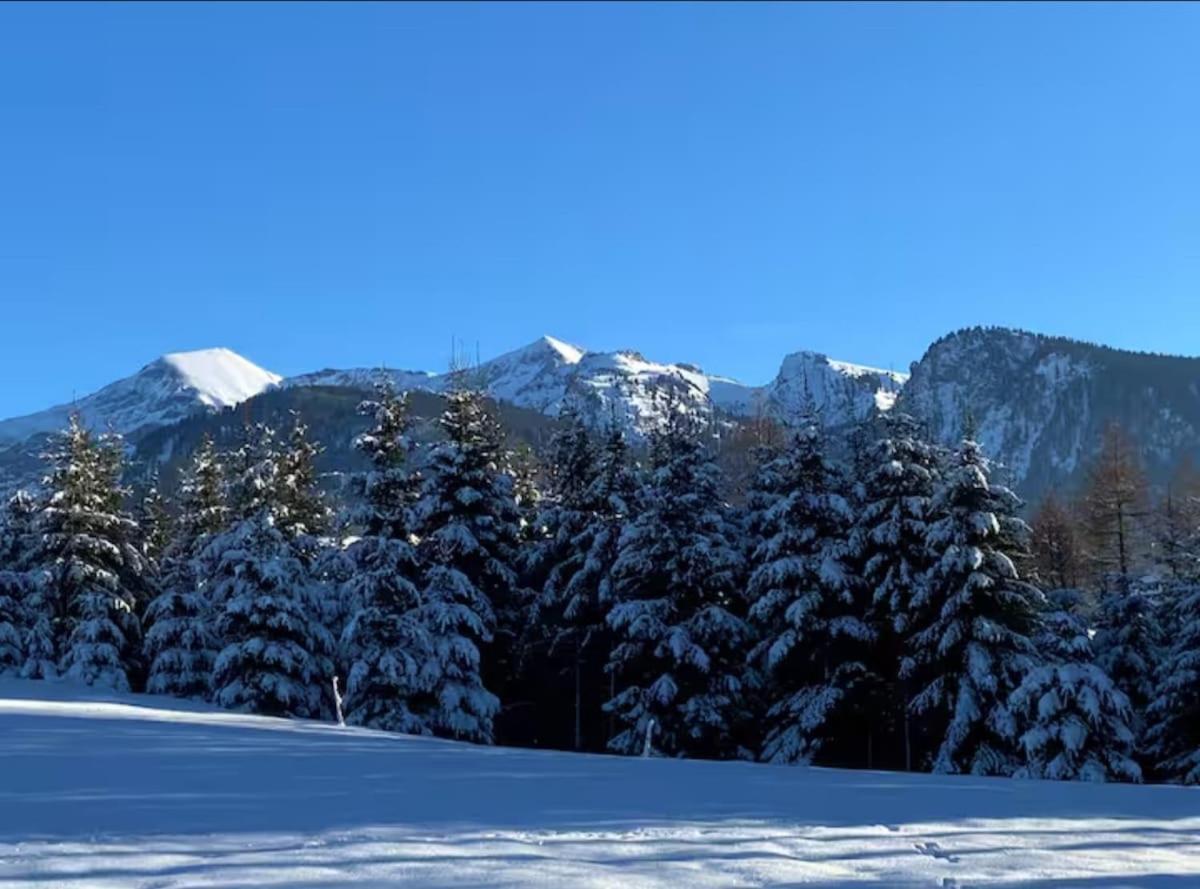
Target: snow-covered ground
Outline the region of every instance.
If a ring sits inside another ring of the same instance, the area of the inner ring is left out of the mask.
[[[629,759],[479,747],[308,723],[234,715],[145,696],[115,697],[61,685],[3,680],[0,684],[0,887],[394,886],[695,887],[762,885],[932,887],[1015,886],[1086,888],[1200,886],[1200,790],[1168,787],[1099,786],[777,767],[731,763]]]

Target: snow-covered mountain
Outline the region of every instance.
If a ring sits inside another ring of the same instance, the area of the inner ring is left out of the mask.
[[[1140,446],[1143,463],[1153,479],[1166,480],[1183,457],[1200,457],[1200,359],[1137,353],[1015,330],[976,328],[957,332],[935,342],[915,367],[899,401],[904,409],[926,420],[936,438],[950,445],[960,436],[969,411],[985,449],[1006,466],[1018,488],[1031,498],[1051,487],[1070,487],[1097,448],[1104,428],[1112,421],[1120,423]]]
[[[55,431],[64,427],[71,412],[78,411],[87,423],[97,429],[110,429],[125,435],[134,435],[146,429],[169,425],[199,412],[216,410],[237,404],[280,382],[280,377],[261,368],[229,349],[214,349],[168,354],[150,363],[131,376],[113,383],[71,404],[64,404],[30,415],[0,421],[0,447],[18,443],[34,436]]]
[[[851,364],[805,350],[786,356],[773,380],[753,386],[685,364],[656,361],[632,350],[593,352],[547,335],[467,371],[496,400],[535,416],[556,417],[570,403],[597,428],[615,419],[635,439],[643,438],[661,419],[662,393],[671,388],[685,409],[724,421],[767,415],[787,424],[794,421],[808,403],[819,409],[826,425],[836,428],[897,404],[927,421],[936,438],[951,444],[959,436],[968,407],[987,451],[1007,467],[1012,482],[1030,499],[1052,486],[1068,487],[1076,481],[1109,421],[1120,421],[1143,448],[1143,459],[1153,479],[1164,480],[1183,455],[1200,459],[1200,360],[1132,353],[1079,342],[1004,329],[972,329],[954,333],[934,343],[909,375]],[[61,428],[74,408],[96,429],[113,428],[135,440],[195,417],[235,405],[270,390],[287,402],[289,390],[369,389],[381,372],[372,368],[329,369],[282,379],[224,348],[166,355],[134,374],[76,402],[0,423],[0,485],[39,472],[37,436]],[[449,385],[448,375],[416,370],[386,370],[399,389],[440,393]]]
[[[863,417],[874,407],[889,408],[907,375],[840,362],[812,352],[800,352],[786,357],[776,378],[765,386],[750,386],[727,377],[711,375],[691,364],[656,362],[635,351],[593,352],[545,335],[533,343],[480,364],[470,375],[496,400],[557,417],[569,403],[597,428],[614,419],[634,438],[645,436],[661,419],[662,395],[671,388],[684,408],[705,416],[716,414],[747,418],[764,412],[787,424],[798,415],[808,396],[830,425],[836,426]],[[441,392],[449,383],[448,375],[360,368],[347,370],[328,370],[285,379],[282,386],[368,386],[384,372],[399,388]]]

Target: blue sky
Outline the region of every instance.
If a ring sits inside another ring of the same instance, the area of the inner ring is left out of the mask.
[[[454,335],[489,356],[549,333],[594,349],[634,347],[659,360],[685,360],[756,383],[770,379],[784,353],[808,347],[848,360],[904,369],[935,337],[965,324],[1008,324],[1142,349],[1196,354],[1200,232],[1200,7],[1180,5],[303,5],[2,5],[0,24],[0,417],[34,410],[96,388],[167,351],[225,345],[280,373],[373,363],[441,370]]]

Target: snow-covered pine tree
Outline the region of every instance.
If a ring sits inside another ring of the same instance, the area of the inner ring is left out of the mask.
[[[19,674],[25,663],[26,638],[30,627],[31,594],[34,588],[33,577],[28,570],[33,547],[32,525],[36,507],[31,496],[23,491],[11,496],[0,513],[0,675]]]
[[[845,563],[852,516],[846,500],[837,492],[841,482],[827,457],[819,418],[810,412],[802,420],[789,448],[776,461],[770,476],[778,480],[774,500],[759,520],[764,539],[752,557],[748,591],[752,603],[750,615],[762,635],[751,656],[766,678],[767,711],[762,759],[777,763],[809,763],[826,753],[845,752],[858,743],[863,712],[861,694],[868,681],[867,661],[874,634],[863,618],[865,612]]]
[[[226,708],[269,715],[323,718],[331,713],[332,638],[319,619],[321,590],[314,582],[303,552],[275,523],[282,512],[279,457],[271,431],[264,427],[251,432],[231,461],[237,472],[229,487],[235,517],[227,530],[208,539],[200,558],[213,568],[205,588],[218,612],[214,625],[220,650],[213,665],[213,701]]]
[[[451,390],[439,424],[446,438],[431,449],[416,511],[420,558],[428,568],[419,616],[433,637],[436,706],[429,723],[437,734],[490,744],[499,703],[495,691],[502,694],[514,679],[515,645],[528,606],[516,572],[519,521],[510,478],[502,472],[502,432],[480,393],[459,381]]]
[[[332,639],[314,615],[318,604],[307,568],[291,543],[276,526],[269,511],[264,509],[235,523],[230,530],[215,537],[208,545],[207,556],[216,562],[216,574],[212,581],[216,597],[225,604],[216,621],[217,636],[224,644],[213,665],[213,700],[228,709],[278,716],[326,718],[330,715],[330,694]]]
[[[961,443],[936,491],[931,507],[939,517],[928,530],[927,543],[933,562],[910,605],[921,622],[910,636],[905,673],[919,690],[910,703],[911,714],[920,720],[931,742],[933,772],[1007,776],[1020,765],[1016,724],[1008,699],[1038,661],[1032,635],[1036,633],[1044,597],[1036,587],[1020,578],[1014,562],[1027,548],[1028,528],[1019,534],[1019,499],[1007,489],[990,483],[990,466],[977,444],[968,438]]]
[[[596,450],[590,433],[572,404],[568,404],[559,415],[560,428],[551,439],[546,470],[549,485],[540,499],[538,512],[532,524],[537,531],[525,548],[522,573],[527,586],[534,592],[527,635],[522,646],[522,670],[537,704],[536,710],[551,715],[551,724],[530,727],[541,737],[566,737],[558,734],[567,724],[558,725],[560,713],[570,711],[574,749],[582,749],[582,721],[581,702],[584,679],[582,674],[583,648],[591,642],[595,623],[582,624],[577,620],[585,615],[566,616],[570,603],[565,594],[567,586],[586,561],[587,555],[577,544],[577,538],[594,518],[586,496],[596,473]],[[568,672],[574,676],[568,699],[557,697],[563,690],[559,677]],[[602,625],[604,614],[585,616]]]
[[[743,582],[744,562],[734,543],[738,532],[720,495],[719,471],[707,449],[697,422],[685,410],[672,390],[664,402],[663,426],[652,434],[650,475],[639,496],[637,514],[621,533],[618,558],[612,569],[612,605],[606,620],[616,639],[608,667],[615,677],[617,694],[604,706],[619,722],[619,732],[608,741],[610,750],[635,756],[643,750],[652,723],[655,748],[665,755],[722,758],[751,755],[746,744],[746,657],[752,632],[745,620]]]
[[[137,684],[140,671],[141,636],[138,615],[146,562],[137,545],[137,524],[122,511],[120,479],[123,457],[121,441],[113,436],[94,437],[74,413],[66,430],[56,436],[47,455],[50,470],[44,484],[49,493],[38,521],[42,544],[37,557],[48,594],[38,606],[60,608],[62,630],[56,634],[60,656],[59,671],[67,677],[127,692]]]
[[[208,585],[214,566],[201,558],[209,540],[224,529],[228,519],[222,461],[210,436],[206,435],[181,476],[177,498],[179,516],[161,560],[159,593],[147,608],[144,619],[146,656],[149,666],[147,692],[197,698],[208,698],[216,645]]]
[[[1131,756],[1134,742],[1129,701],[1102,669],[1095,664],[1087,627],[1078,615],[1081,597],[1076,591],[1064,590],[1053,593],[1050,611],[1043,616],[1043,628],[1037,640],[1044,662],[1030,671],[1010,699],[1010,706],[1024,729],[1019,739],[1026,763],[1015,772],[1016,776],[1057,780],[1112,781],[1141,781],[1141,769]]]
[[[931,501],[938,472],[938,452],[923,436],[918,422],[912,416],[892,410],[878,420],[878,436],[858,458],[863,476],[855,498],[859,500],[857,520],[851,534],[850,558],[856,566],[868,605],[868,617],[878,639],[870,672],[879,677],[870,708],[877,716],[867,741],[874,764],[911,769],[914,763],[913,741],[908,712],[911,690],[900,670],[915,617],[913,599],[919,595],[931,562],[927,539],[932,516]]]
[[[172,518],[167,508],[166,501],[161,492],[158,472],[154,471],[150,476],[145,489],[138,504],[136,519],[140,533],[140,546],[150,571],[156,574],[172,537]]]
[[[352,479],[352,489],[358,505],[351,525],[359,532],[345,553],[352,570],[342,598],[353,610],[340,640],[348,668],[344,706],[345,718],[349,724],[417,734],[431,734],[428,713],[434,707],[427,668],[432,655],[430,636],[416,614],[420,601],[421,571],[410,529],[416,478],[408,468],[407,403],[388,382],[377,386],[375,400],[362,403],[359,412],[372,418],[374,425],[355,439],[355,447],[369,459],[371,468]]]
[[[506,474],[510,477],[514,501],[517,511],[521,542],[533,542],[542,536],[537,524],[543,496],[543,468],[536,453],[527,442],[519,442],[506,453],[504,463]]]
[[[1172,623],[1175,628],[1172,642],[1159,670],[1155,697],[1148,708],[1147,752],[1156,763],[1155,773],[1164,780],[1200,786],[1200,584],[1180,590],[1175,603]]]
[[[311,550],[316,546],[316,538],[328,531],[333,513],[317,483],[316,459],[323,449],[309,437],[308,428],[298,412],[291,411],[291,427],[286,445],[279,450],[275,479],[278,490],[273,501],[277,527],[290,539],[302,540],[306,551]]]
[[[1156,695],[1156,671],[1162,660],[1164,641],[1158,613],[1160,598],[1156,585],[1148,585],[1145,581],[1135,580],[1126,587],[1114,585],[1102,596],[1095,622],[1095,637],[1090,641],[1097,665],[1127,698],[1131,709],[1130,724],[1138,741],[1136,749],[1141,750],[1145,732],[1147,709]]]

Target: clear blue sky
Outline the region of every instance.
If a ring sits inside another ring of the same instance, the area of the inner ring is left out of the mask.
[[[0,417],[38,409],[126,374],[163,352],[225,344],[278,373],[372,364],[442,369],[453,334],[490,356],[549,332],[595,350],[631,346],[661,360],[685,360],[756,383],[771,378],[785,352],[809,347],[847,360],[904,368],[939,334],[974,323],[1014,325],[1143,349],[1200,354],[1200,6],[711,5],[0,5],[0,21]]]

